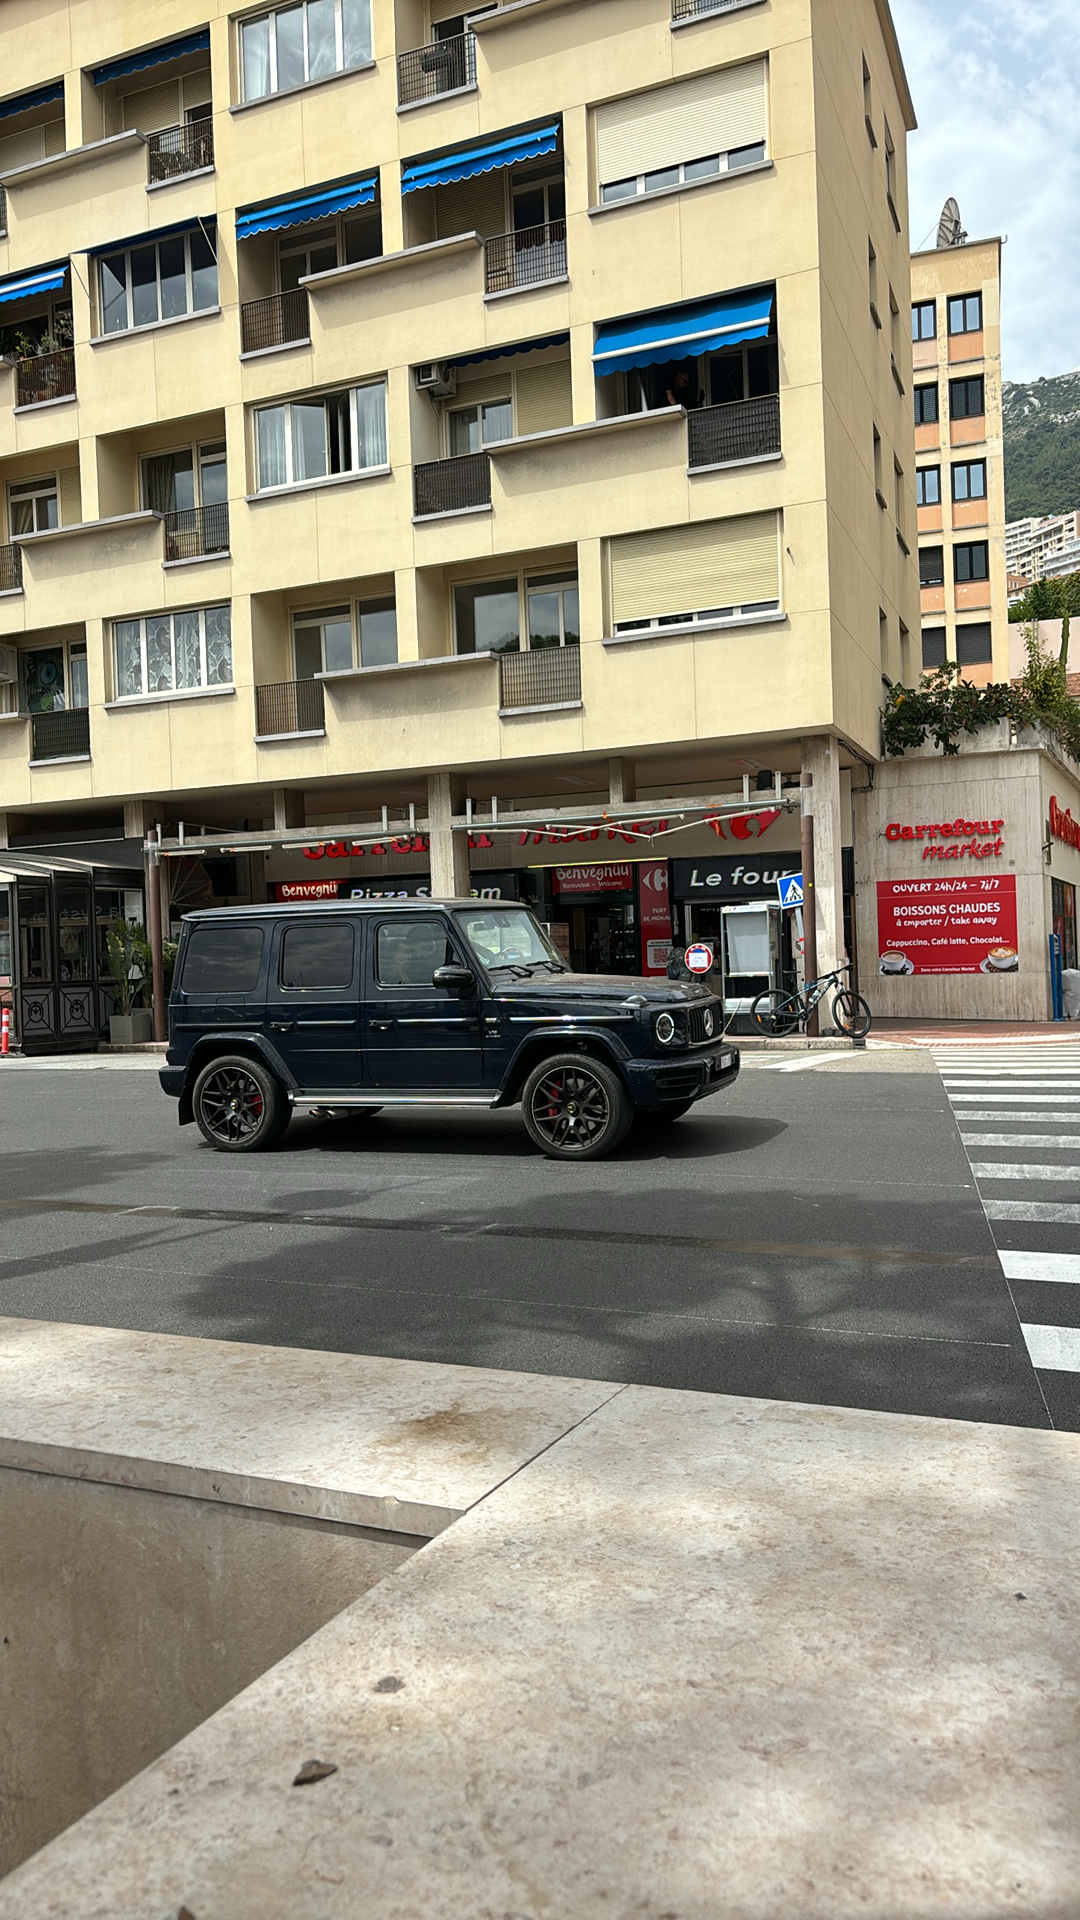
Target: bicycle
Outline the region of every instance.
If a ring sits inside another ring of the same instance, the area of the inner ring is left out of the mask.
[[[844,1034],[853,1038],[862,1038],[869,1032],[872,1022],[871,1011],[866,1001],[843,982],[843,976],[851,971],[849,965],[845,964],[834,971],[806,984],[801,990],[788,995],[778,990],[767,991],[759,995],[752,1004],[750,1017],[759,1032],[769,1037],[786,1036],[806,1025],[810,1014],[824,999],[831,986],[836,988],[832,1009],[834,1025]]]

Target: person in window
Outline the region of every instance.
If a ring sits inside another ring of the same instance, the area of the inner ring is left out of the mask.
[[[669,363],[659,368],[654,406],[658,408],[680,405],[688,409],[696,409],[702,405],[704,397],[697,383],[694,363]]]

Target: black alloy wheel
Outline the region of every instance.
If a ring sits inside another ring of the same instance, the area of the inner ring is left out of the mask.
[[[862,1038],[869,1032],[872,1022],[872,1015],[869,1005],[861,996],[849,989],[842,989],[836,993],[833,1004],[834,1023],[841,1032],[855,1038]]]
[[[613,1152],[625,1137],[634,1116],[634,1108],[623,1082],[611,1068],[594,1058],[578,1054],[565,1054],[540,1062],[527,1079],[522,1096],[523,1118],[531,1139],[548,1158],[578,1160],[601,1158]]]
[[[244,1056],[224,1056],[210,1062],[197,1076],[193,1094],[194,1116],[204,1137],[217,1151],[234,1153],[264,1150],[276,1143],[289,1123],[291,1111],[282,1087],[261,1063]]]
[[[776,990],[758,995],[751,1008],[751,1020],[760,1033],[768,1037],[783,1037],[796,1032],[800,1023],[800,1007],[798,1001],[792,996]]]

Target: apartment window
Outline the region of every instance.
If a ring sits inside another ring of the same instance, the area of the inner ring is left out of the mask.
[[[114,622],[116,697],[122,699],[170,692],[231,685],[232,675],[230,606],[223,605]]]
[[[914,419],[916,425],[936,424],[939,419],[939,392],[936,383],[915,387],[914,392]]]
[[[762,161],[766,155],[765,62],[757,60],[715,73],[699,75],[599,107],[595,116],[597,165],[601,202],[607,205],[690,183]]]
[[[982,327],[982,298],[980,294],[975,293],[956,297],[950,297],[948,301],[948,334],[955,335],[979,331]]]
[[[296,613],[293,618],[294,671],[297,680],[312,679],[319,673],[351,670],[355,666],[354,630],[359,636],[359,663],[362,668],[396,663],[398,655],[396,604],[393,596],[360,599],[353,605]]]
[[[951,419],[976,418],[985,414],[985,387],[983,375],[949,381],[949,402]]]
[[[916,502],[918,507],[933,506],[940,504],[941,498],[941,480],[940,467],[927,467],[916,470]]]
[[[387,466],[386,381],[380,380],[361,387],[313,399],[299,399],[255,410],[255,427],[258,491],[289,487],[338,475],[368,471]]]
[[[142,501],[145,508],[163,515],[226,502],[228,497],[225,442],[216,441],[143,457],[141,464]]]
[[[987,495],[987,469],[985,459],[970,462],[956,463],[952,466],[952,497],[954,501],[961,501],[985,499]]]
[[[371,61],[370,0],[302,0],[301,4],[278,9],[240,23],[240,60],[243,100],[248,101],[295,88]]]
[[[380,214],[375,210],[308,227],[303,238],[290,237],[281,241],[278,252],[279,291],[284,292],[295,290],[306,276],[335,269],[340,264],[354,264],[378,257],[382,248]]]
[[[447,414],[447,438],[448,452],[452,456],[474,453],[491,444],[513,438],[513,408],[510,396],[487,402],[450,410]]]
[[[935,669],[945,664],[947,655],[946,630],[944,626],[922,629],[922,666],[924,671]]]
[[[898,222],[895,210],[896,184],[896,161],[895,146],[888,122],[886,118],[883,123],[886,183],[887,195],[894,221]]]
[[[12,539],[19,535],[44,531],[59,526],[58,492],[56,476],[48,476],[10,485],[8,490],[10,531]]]
[[[982,665],[992,663],[992,631],[990,622],[959,626],[956,635],[956,659],[961,666]]]
[[[868,241],[868,282],[871,313],[876,325],[880,328],[882,324],[878,309],[878,289],[877,256],[872,241]]]
[[[201,227],[189,233],[176,235],[101,257],[99,264],[100,331],[106,335],[136,329],[218,306],[218,271],[211,241]]]
[[[915,303],[912,307],[912,338],[914,342],[936,339],[936,300]]]
[[[576,576],[557,575],[529,577],[526,582],[527,637],[529,649],[537,649],[579,645],[580,640],[580,620],[578,582]]]
[[[765,145],[764,141],[724,152],[606,184],[602,190],[602,202],[606,204],[632,199],[758,164],[765,159]]]
[[[396,603],[392,595],[361,600],[357,605],[361,666],[371,667],[396,663],[398,656],[398,643],[396,613]]]
[[[873,127],[872,108],[872,86],[870,73],[864,56],[862,63],[863,100],[865,125],[872,145],[876,147],[877,142]]]
[[[954,566],[954,578],[957,583],[989,580],[989,550],[987,542],[975,542],[956,545],[953,550]]]
[[[919,555],[920,586],[924,588],[944,586],[944,554],[942,546],[934,547],[920,548]]]
[[[454,613],[456,650],[458,654],[518,652],[521,641],[520,582],[515,578],[507,580],[491,580],[469,585],[459,585],[454,587]]]
[[[876,426],[873,429],[873,466],[875,489],[879,502],[882,506],[886,505],[883,492],[882,442],[880,433]]]
[[[903,489],[904,479],[903,470],[894,457],[893,477],[894,481],[894,509],[897,531],[902,532],[903,508]]]
[[[716,625],[780,611],[779,527],[776,513],[764,513],[616,537],[609,542],[611,605],[615,633],[661,631],[670,626]]]

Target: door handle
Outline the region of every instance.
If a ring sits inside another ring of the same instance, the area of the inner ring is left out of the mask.
[[[378,1019],[374,1019],[370,1020],[369,1024],[372,1029],[380,1031],[386,1031],[391,1029],[395,1026],[396,1022],[393,1018],[384,1020]]]
[[[295,1031],[297,1023],[294,1021],[271,1021],[271,1030],[277,1032],[286,1032]]]

